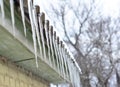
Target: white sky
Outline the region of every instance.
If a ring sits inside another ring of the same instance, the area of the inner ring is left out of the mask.
[[[117,17],[120,13],[119,14],[120,8],[120,0],[100,0],[102,1],[103,9],[102,7],[103,10],[103,14],[106,16],[110,15],[109,16]]]
[[[95,0],[96,4],[97,4],[97,8],[100,8],[101,11],[100,12],[101,15],[104,15],[104,17],[111,16],[114,18],[117,18],[120,14],[120,0]],[[48,11],[49,9],[49,7],[51,3],[56,5],[57,4],[55,3],[60,4],[56,2],[58,2],[58,0],[36,0],[37,2],[38,5],[39,3],[41,10],[41,11],[45,12],[47,8]],[[55,31],[58,31],[56,32],[58,36],[64,36],[62,37],[59,38],[61,39],[65,36],[64,35],[62,31],[58,29],[56,29],[54,28]],[[83,0],[83,2],[87,3],[89,7],[89,4],[88,3],[91,1],[89,0]],[[77,3],[78,0],[71,0],[73,4],[74,2],[74,4]],[[47,16],[48,15],[45,15],[47,20],[48,19],[51,21],[48,16],[47,18]],[[99,13],[93,13],[97,15]],[[52,22],[51,23],[50,21],[51,25],[53,25]],[[56,7],[57,9],[57,6]]]
[[[101,10],[103,15],[107,16],[111,16],[115,17],[119,15],[120,13],[119,14],[120,8],[120,0],[98,0],[98,4],[101,4]],[[50,3],[54,3],[53,4],[57,2],[57,0],[35,0],[37,1],[37,5],[38,4],[41,6],[41,10],[45,12],[44,10],[48,4],[49,6]],[[74,2],[78,0],[70,0]],[[87,1],[91,1],[89,0],[83,0],[87,2]],[[96,1],[97,0],[95,0],[95,1]]]
[[[97,8],[101,7],[100,8],[102,16],[103,14],[105,18],[107,16],[112,16],[114,18],[118,18],[116,17],[120,15],[120,11],[119,13],[120,9],[120,0],[99,0],[95,0],[95,3],[97,1]],[[45,12],[47,8],[48,11],[49,9],[49,7],[51,3],[54,4],[55,4],[59,1],[57,0],[35,0],[37,4],[41,5],[40,6],[40,10],[41,12]],[[78,0],[71,0],[73,4],[74,3],[77,3]],[[82,0],[86,3],[89,3],[91,1],[89,0]],[[50,20],[48,16],[46,15],[45,14],[46,19],[49,19]],[[56,30],[54,27],[55,30],[59,32],[59,30]],[[59,34],[56,35],[61,36]],[[53,22],[49,22],[51,23]],[[50,24],[52,25],[54,24]]]

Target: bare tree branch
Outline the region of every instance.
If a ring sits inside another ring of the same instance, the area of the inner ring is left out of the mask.
[[[115,36],[114,32],[115,30],[113,27],[117,25],[113,25],[113,24],[110,18],[105,18],[105,19],[98,16],[102,16],[100,14],[94,16],[100,17],[98,18],[94,18],[93,13],[97,12],[96,11],[93,6],[94,6],[94,1],[96,0],[92,0],[93,2],[90,7],[87,7],[81,8],[81,5],[80,0],[76,6],[73,6],[72,3],[63,4],[59,4],[60,6],[61,7],[57,10],[54,6],[53,8],[53,12],[56,16],[57,17],[55,21],[61,26],[55,26],[58,27],[63,27],[60,29],[63,29],[65,36],[65,38],[66,42],[70,44],[70,46],[74,48],[76,60],[77,60],[80,66],[83,73],[81,76],[83,86],[86,87],[89,87],[89,86],[85,84],[89,84],[90,80],[89,77],[90,73],[94,73],[98,79],[98,82],[99,86],[104,87],[108,84],[108,81],[111,77],[115,68],[116,63],[120,62],[118,61],[120,60],[114,61],[114,58],[116,58],[120,55],[114,56],[113,57],[114,51],[113,45],[119,41],[113,42],[113,37]],[[67,11],[66,13],[66,8],[72,11],[73,18],[66,17]],[[69,28],[72,29],[74,29],[72,33],[68,30]],[[71,24],[69,27],[68,22],[68,21],[72,21],[69,23]],[[89,41],[84,42],[88,39]],[[86,77],[87,78],[82,78],[82,77]],[[87,23],[87,27],[85,26]],[[75,26],[78,25],[77,27]],[[71,38],[72,35],[72,40]],[[74,37],[74,41],[73,39]],[[106,68],[107,66],[107,70]],[[97,84],[96,86],[98,86]],[[70,7],[67,7],[68,6]],[[53,21],[53,18],[52,19]],[[75,30],[76,29],[78,30]],[[84,29],[86,30],[83,30]]]

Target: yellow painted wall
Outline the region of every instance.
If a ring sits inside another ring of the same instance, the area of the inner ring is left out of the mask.
[[[0,87],[49,87],[48,83],[42,80],[39,80],[35,79],[35,77],[34,76],[25,74],[25,73],[16,67],[9,63],[10,64],[6,63],[3,63],[0,59]]]

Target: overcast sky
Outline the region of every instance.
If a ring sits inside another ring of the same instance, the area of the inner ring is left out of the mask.
[[[112,16],[113,18],[117,18],[118,16],[119,14],[120,16],[119,10],[120,12],[120,0],[99,0],[95,0],[95,3],[97,1],[97,8],[101,7],[100,8],[100,11],[101,9],[100,14],[101,14],[106,17],[107,16]],[[57,4],[56,3],[60,4],[57,2],[61,0],[35,0],[37,4],[41,5],[40,6],[40,10],[41,12],[45,12],[47,8],[48,11],[49,9],[50,4],[55,4],[57,8]],[[71,0],[72,3],[77,3],[78,0]],[[87,3],[91,0],[82,0],[83,2]],[[46,19],[49,19],[51,21],[48,16],[46,15],[45,14]],[[60,35],[65,36],[61,34],[63,33],[59,34],[61,35],[57,34],[59,37]],[[57,30],[54,28],[58,33],[60,31],[58,30]],[[51,23],[53,22],[49,22]],[[54,24],[50,24],[52,25]]]
[[[115,17],[119,15],[120,13],[119,14],[120,8],[120,0],[98,0],[98,2],[101,6],[102,14],[106,16],[111,16]],[[37,5],[38,4],[41,6],[41,10],[45,12],[44,9],[45,11],[46,5],[47,7],[50,3],[54,4],[57,3],[58,0],[35,0],[37,1]],[[73,2],[77,2],[77,0],[70,0]],[[83,0],[86,2],[91,1],[89,0]]]

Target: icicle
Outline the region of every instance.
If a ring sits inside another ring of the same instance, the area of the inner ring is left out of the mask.
[[[14,9],[14,4],[13,0],[10,0],[10,4],[11,14],[12,23],[13,29],[13,34],[15,37],[15,22]]]
[[[69,55],[70,53],[68,51],[67,55],[68,54],[70,61],[71,65],[70,63],[70,66],[73,71],[71,71],[71,76],[70,74],[71,80],[71,81],[74,87],[80,87],[80,75],[79,77],[80,72],[77,66],[76,67],[76,63],[75,60],[71,57],[73,56]]]
[[[76,82],[75,80],[76,84],[76,87],[78,87],[78,78],[80,77],[76,77],[79,75],[77,75],[77,71],[75,67],[75,75],[74,75]]]
[[[48,33],[49,27],[49,21],[47,19],[45,22],[45,29],[46,41],[48,49],[48,56],[49,62],[48,62],[51,67],[52,62],[51,64],[50,52],[50,44],[48,35],[50,34]]]
[[[71,74],[73,74],[73,78],[74,86],[77,87],[77,81],[76,74],[76,70],[73,64],[72,65],[73,69],[73,73]]]
[[[61,76],[62,74],[62,68],[61,57],[59,47],[59,37],[57,37],[56,43],[57,41],[56,46],[58,57],[57,56],[58,60],[59,67],[60,71],[59,69]]]
[[[59,49],[59,42],[57,42],[56,46],[57,50],[58,58],[57,56],[58,60],[59,67],[60,71],[59,69],[61,76],[62,74],[62,67],[61,60],[60,55],[61,57]]]
[[[72,72],[72,82],[74,86],[74,87],[78,87],[76,85],[76,81],[75,83],[76,80],[75,77],[74,73],[75,75],[75,70],[72,64],[72,67],[71,67],[73,71]]]
[[[74,82],[73,71],[74,73],[74,68],[72,68],[72,64],[73,63],[69,63],[71,64],[70,68],[71,70],[70,69],[71,73],[71,80],[73,87],[75,87]]]
[[[61,65],[61,69],[63,77],[65,76],[65,72],[64,71],[65,67],[64,66],[62,53],[61,46],[62,48],[62,42],[60,40],[60,43],[58,45],[59,52]]]
[[[53,42],[52,44],[53,37],[52,39],[53,35],[53,27],[51,25],[49,29],[49,34],[50,46],[52,57],[51,55],[52,59],[51,57],[53,65],[54,69],[55,67],[55,58],[53,50]]]
[[[55,53],[56,63],[57,61],[56,65],[57,63],[56,68],[58,69],[58,73],[60,71],[59,66],[58,54],[56,44],[57,42],[55,38],[53,41]]]
[[[4,8],[4,4],[3,0],[0,0],[0,3],[2,16],[3,21],[4,21],[5,15]]]
[[[73,60],[71,60],[71,62],[70,66],[72,70],[71,73],[71,81],[74,87],[80,87],[80,78],[79,80],[80,76],[79,78],[79,73],[77,68],[76,65],[75,65]],[[72,59],[71,57],[70,59]]]
[[[38,17],[39,19],[38,14],[40,13],[36,12],[36,9],[40,7],[36,6],[35,7],[33,10],[33,19],[35,26],[37,38],[38,43],[40,52],[40,56],[42,56],[42,52],[40,39],[40,34],[38,24]]]
[[[79,78],[79,73],[77,69],[76,67],[76,76],[75,74],[76,78],[75,76],[77,87],[80,87],[80,78],[79,80],[80,76]]]
[[[43,57],[45,62],[47,62],[46,56],[46,52],[44,39],[45,38],[43,34],[44,33],[43,30],[44,27],[43,26],[44,17],[44,13],[40,13],[39,18],[39,23],[40,29],[40,33],[42,44],[43,49],[42,47],[43,53]]]
[[[71,69],[74,70],[70,72],[72,72],[72,82],[74,86],[75,87],[77,87],[76,84],[75,80],[76,82],[75,75],[75,68],[73,64],[73,61],[71,61]]]
[[[75,80],[77,77],[77,84],[76,82],[77,86],[78,87],[80,87],[81,83],[80,82],[80,73],[78,67],[77,68],[75,64],[76,72],[76,76]]]
[[[64,51],[64,45],[62,41],[61,44],[62,42],[62,46],[61,51],[63,60],[64,72],[64,78],[68,79],[65,77],[67,76],[66,73],[66,67],[67,67],[65,58],[64,54],[65,56]]]
[[[74,80],[73,76],[74,72],[73,74],[74,70],[73,71],[74,68],[72,66],[73,63],[72,62],[68,53],[67,52],[68,58],[68,64],[70,76],[71,84],[72,82],[73,87],[75,87],[74,84]]]
[[[54,64],[58,64],[58,59],[57,59],[57,56],[58,54],[57,54],[57,49],[56,49],[56,32],[54,30],[53,37],[52,37],[52,44],[53,44],[54,52],[56,54],[54,55],[54,59],[55,61],[54,61]],[[55,65],[56,68],[57,68],[56,70],[58,71],[59,74],[59,66],[58,65]],[[56,59],[56,60],[55,59]],[[55,63],[56,62],[56,63]]]
[[[26,29],[25,20],[24,9],[23,4],[23,0],[20,0],[20,7],[22,19],[24,30],[25,38],[26,36]]]
[[[67,70],[67,66],[65,57],[64,44],[62,44],[61,52],[62,54],[64,67],[64,78],[68,77],[67,76],[67,72],[66,74]]]
[[[34,46],[34,50],[36,62],[36,67],[38,67],[38,63],[37,54],[37,44],[36,37],[36,33],[34,25],[33,20],[32,7],[31,8],[32,4],[31,0],[28,0],[28,9],[30,20],[32,32],[33,42]]]
[[[80,74],[78,70],[77,71],[76,77],[77,79],[77,87],[80,87],[80,83],[81,85],[80,80]]]
[[[71,75],[72,77],[71,72],[71,65],[69,60],[67,58],[68,67],[69,73],[69,77],[72,84],[72,78]]]
[[[73,62],[70,57],[69,53],[68,53],[70,61],[71,74],[71,81],[73,85],[73,87],[77,87],[73,84],[75,84],[74,81],[74,77],[75,71],[73,66]]]
[[[57,46],[56,43],[57,45],[56,36],[56,32],[54,32],[53,39],[53,43],[52,41],[54,48],[56,61],[57,63],[56,67],[58,71],[58,73],[60,73],[60,69],[59,65],[58,54]]]
[[[80,87],[80,79],[79,72],[76,67],[76,72],[75,77],[77,86],[75,87]]]
[[[67,49],[64,49],[64,53],[66,64],[66,71],[67,77],[70,81],[69,74],[69,70],[68,65],[69,67],[68,62],[68,58],[66,52],[67,54]]]
[[[67,80],[67,75],[68,77],[67,72],[67,66],[65,56],[63,51],[65,50],[62,49],[63,56],[64,66],[65,67],[64,72],[65,70],[65,76],[64,76]]]

